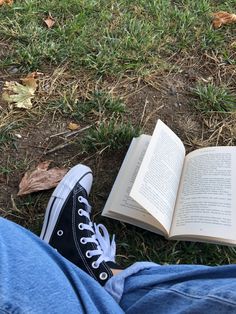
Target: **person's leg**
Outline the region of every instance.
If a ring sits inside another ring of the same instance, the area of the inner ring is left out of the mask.
[[[35,314],[42,313],[59,314],[72,313],[121,313],[123,312],[114,299],[106,292],[104,288],[93,279],[73,264],[64,258],[52,248],[30,232],[19,226],[0,217],[0,313],[7,313],[24,314],[31,313]]]
[[[121,307],[126,313],[171,313],[223,313],[236,313],[236,266],[211,267],[188,265],[164,266],[155,266],[151,263],[137,263],[109,279],[105,287],[110,294],[116,298],[117,302],[93,279],[67,260],[37,237],[19,226],[1,218],[0,223],[0,313],[73,313],[122,313]]]
[[[216,312],[227,313],[236,309],[235,305],[236,297],[236,266],[229,266],[214,268],[203,266],[185,265],[169,266],[160,266],[146,262],[135,264],[123,271],[112,277],[111,269],[112,265],[117,266],[114,262],[115,254],[115,243],[110,244],[109,236],[106,228],[102,225],[103,236],[90,219],[90,207],[87,200],[91,185],[91,181],[82,182],[81,178],[80,167],[70,170],[69,177],[65,177],[53,194],[49,203],[41,237],[55,248],[64,256],[98,280],[102,284],[106,283],[105,288],[120,305],[125,312],[132,313],[157,313],[202,313],[208,310]],[[105,277],[100,277],[102,273],[106,273]],[[93,268],[94,262],[98,266]]]
[[[236,313],[236,265],[217,266],[213,267],[198,265],[171,265],[167,266],[153,265],[153,263],[144,262],[134,264],[117,275],[113,277],[106,283],[105,288],[115,299],[126,313],[159,313],[170,314],[187,313],[191,314],[198,313]]]

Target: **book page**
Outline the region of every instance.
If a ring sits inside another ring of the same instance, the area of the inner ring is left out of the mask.
[[[171,236],[182,235],[194,235],[218,238],[236,240],[236,161],[236,147],[212,147],[197,150],[186,156],[185,163],[180,186],[171,232]]]
[[[151,138],[151,136],[146,135],[142,135],[139,137],[133,139],[125,158],[123,162],[118,175],[112,188],[112,190],[106,203],[102,215],[104,216],[116,219],[136,225],[152,231],[159,233],[157,229],[162,229],[161,225],[159,224],[157,220],[153,217],[140,205],[132,199],[129,195],[138,171]]]
[[[185,149],[183,144],[176,134],[173,132],[159,119],[138,173],[131,191],[130,196],[144,208],[163,225],[163,226],[168,234],[170,229],[180,179],[185,155]]]

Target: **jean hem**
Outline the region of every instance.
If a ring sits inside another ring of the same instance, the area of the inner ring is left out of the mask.
[[[157,264],[152,262],[136,262],[127,268],[116,275],[109,279],[104,287],[109,294],[115,299],[117,303],[119,303],[122,297],[124,290],[124,288],[125,280],[129,277],[133,275],[142,270],[151,268],[152,267],[157,267],[161,266]]]

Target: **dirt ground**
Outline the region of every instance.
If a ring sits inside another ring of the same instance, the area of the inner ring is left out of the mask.
[[[2,144],[0,159],[1,167],[8,170],[0,172],[0,182],[1,186],[0,201],[1,214],[26,226],[37,232],[42,221],[47,201],[51,191],[46,191],[23,197],[17,197],[19,183],[25,171],[34,167],[39,161],[52,160],[52,166],[70,167],[78,163],[84,163],[92,168],[94,175],[94,185],[91,195],[91,202],[94,209],[95,217],[102,210],[123,159],[127,150],[127,146],[118,151],[112,152],[107,151],[90,155],[82,154],[77,143],[73,143],[53,152],[47,152],[59,145],[67,144],[68,140],[58,134],[67,130],[67,124],[72,121],[69,116],[64,116],[58,111],[45,111],[36,104],[34,111],[27,113],[17,112],[16,117],[24,116],[24,122],[22,126],[12,131],[13,140],[6,144]],[[229,125],[233,126],[232,115],[228,120],[227,116],[222,117],[217,114],[203,114],[196,110],[193,104],[195,100],[190,89],[196,85],[196,80],[207,80],[212,79],[217,82],[220,76],[227,75],[232,75],[219,65],[216,60],[202,59],[195,58],[191,60],[186,60],[182,63],[177,59],[172,61],[174,69],[160,74],[155,73],[146,77],[134,78],[124,76],[118,80],[110,77],[105,78],[100,84],[100,88],[109,92],[115,97],[121,97],[127,108],[126,119],[134,125],[142,127],[144,133],[151,134],[158,119],[166,123],[184,142],[187,152],[209,145],[232,145],[235,141],[236,132],[232,135],[232,127],[229,132]],[[0,90],[6,80],[19,80],[19,75],[12,68],[0,74]],[[5,113],[7,104],[0,101],[0,110]],[[85,80],[77,75],[77,79],[80,86]],[[0,47],[0,55],[4,53],[4,47]],[[87,125],[82,123],[81,128]]]

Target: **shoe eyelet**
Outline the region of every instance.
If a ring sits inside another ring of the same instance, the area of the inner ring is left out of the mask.
[[[80,243],[85,244],[88,242],[84,239],[86,238],[81,238],[80,241]]]
[[[100,266],[96,263],[96,261],[92,263],[92,267],[95,269],[96,269]]]
[[[79,209],[78,211],[78,215],[81,216],[82,216],[82,209]]]
[[[108,274],[104,272],[102,272],[99,276],[100,279],[102,280],[106,280],[108,278]]]
[[[58,230],[57,233],[58,236],[62,236],[63,234],[63,230]]]
[[[83,225],[83,223],[80,223],[79,222],[78,227],[80,230],[84,230]]]
[[[86,251],[86,253],[85,254],[87,258],[91,258],[92,256],[91,257],[90,251]]]
[[[82,202],[82,197],[80,196],[79,195],[78,200],[81,204]]]

